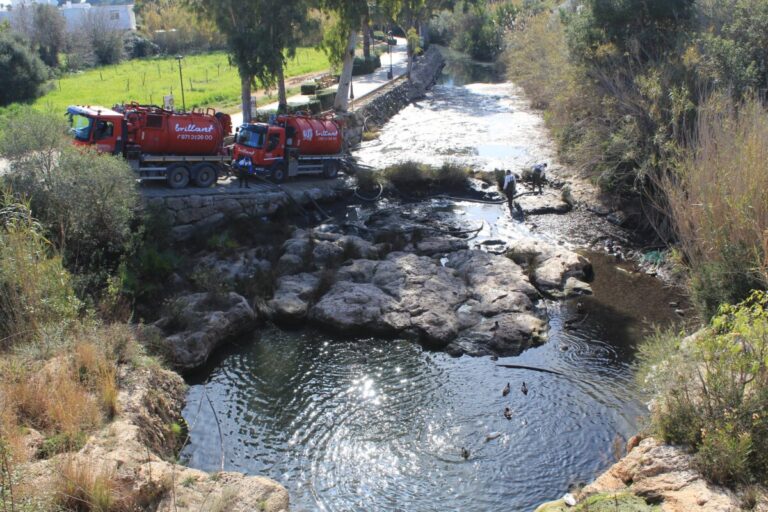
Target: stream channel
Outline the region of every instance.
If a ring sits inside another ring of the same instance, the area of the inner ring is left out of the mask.
[[[291,331],[268,327],[214,355],[207,367],[188,378],[190,386],[184,415],[190,426],[191,440],[181,455],[187,465],[209,471],[228,470],[271,477],[289,489],[292,511],[530,511],[542,502],[560,497],[573,484],[588,482],[614,462],[613,443],[633,435],[646,410],[633,383],[632,366],[637,344],[653,325],[673,322],[675,315],[668,303],[680,300],[658,280],[620,264],[604,253],[584,252],[594,265],[593,295],[564,301],[544,301],[550,322],[549,341],[514,358],[456,357],[426,350],[413,341],[369,338],[339,338],[307,328]],[[364,144],[356,155],[361,162],[379,167],[407,158],[438,164],[446,160],[472,165],[475,169],[511,168],[517,170],[536,161],[554,161],[554,149],[539,113],[531,110],[518,87],[494,79],[493,69],[452,60],[427,98],[405,108],[384,127],[378,139]],[[413,208],[433,208],[436,214],[457,216],[469,228],[484,225],[475,242],[533,236],[581,249],[596,237],[628,237],[601,219],[588,220],[576,213],[535,217],[523,223],[512,220],[505,205],[435,200]],[[377,205],[349,207],[349,216],[362,216]],[[508,368],[504,364],[524,365],[556,371],[547,373]],[[509,381],[513,392],[505,398],[500,391]],[[510,421],[502,414],[507,405],[514,412]],[[469,459],[462,458],[462,446],[469,450]],[[501,435],[486,442],[489,433]],[[523,381],[530,392],[520,392]]]

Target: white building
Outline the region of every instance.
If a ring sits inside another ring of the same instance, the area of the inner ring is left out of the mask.
[[[96,20],[108,30],[130,31],[136,29],[136,21],[133,4],[113,5],[92,5],[88,3],[73,3],[69,1],[58,9],[65,19],[67,31],[73,32],[78,30],[88,20]],[[35,3],[57,5],[57,0],[11,0],[10,9],[0,10],[0,22],[7,20],[14,26],[14,18],[20,18],[14,15],[30,7]]]

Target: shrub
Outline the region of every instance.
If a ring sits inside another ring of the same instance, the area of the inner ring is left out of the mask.
[[[94,289],[105,285],[109,275],[114,273],[129,240],[131,219],[140,201],[133,172],[124,160],[89,149],[72,147],[67,142],[65,129],[60,117],[24,111],[9,121],[0,144],[0,155],[10,160],[11,173],[5,178],[15,193],[31,198],[32,212],[40,221],[62,254],[67,268],[80,275],[81,289]]]
[[[434,43],[449,46],[454,36],[454,32],[456,29],[456,23],[454,13],[447,10],[443,10],[430,20],[428,26],[430,40]]]
[[[301,84],[300,91],[302,95],[306,95],[310,96],[315,94],[318,89],[317,83],[313,81],[308,81],[310,82],[305,82]]]
[[[451,46],[458,51],[466,52],[474,59],[489,62],[494,60],[501,52],[503,40],[503,31],[494,18],[490,8],[483,3],[479,3],[472,6],[467,12],[455,13],[454,37]]]
[[[48,77],[47,69],[41,60],[17,37],[6,32],[0,32],[0,106],[8,105],[14,102],[21,102],[36,99],[42,92],[42,86]]]
[[[737,306],[724,305],[710,323],[709,328],[696,336],[683,340],[671,334],[658,334],[641,347],[641,369],[639,376],[646,389],[653,392],[658,402],[652,413],[652,424],[657,433],[669,442],[689,445],[696,451],[695,460],[704,475],[714,482],[727,485],[768,481],[768,427],[765,416],[768,405],[768,369],[764,363],[768,351],[768,296],[763,292],[754,292],[748,299]]]
[[[318,90],[316,93],[316,97],[320,102],[322,110],[327,110],[333,107],[334,100],[337,92],[337,87]]]
[[[371,73],[381,67],[381,63],[380,56],[375,55],[363,58],[354,57],[352,75],[355,76],[367,74]]]
[[[80,304],[74,294],[70,276],[63,267],[61,259],[52,248],[42,232],[42,228],[32,217],[26,205],[13,202],[7,192],[4,199],[0,198],[0,340],[0,347],[36,340],[47,325],[66,326],[75,320],[79,312]]]
[[[124,50],[125,55],[131,59],[143,58],[157,55],[160,51],[158,46],[150,40],[136,32],[127,32],[123,38]]]
[[[122,509],[119,484],[114,472],[107,470],[99,470],[93,467],[91,463],[80,461],[74,458],[64,460],[60,468],[56,485],[56,501],[64,510],[76,512],[110,512]]]
[[[382,171],[382,175],[393,185],[402,192],[413,193],[425,192],[429,189],[444,189],[451,190],[462,189],[466,187],[469,174],[468,169],[449,163],[445,163],[440,167],[433,167],[412,161],[407,161],[388,167]]]
[[[701,108],[696,136],[677,173],[668,175],[659,181],[661,188],[666,191],[668,211],[674,223],[679,243],[690,268],[693,297],[703,315],[712,316],[721,302],[734,303],[744,299],[752,289],[768,287],[768,197],[764,192],[768,187],[768,119],[766,110],[759,100],[753,98],[737,105],[723,95],[715,95]]]

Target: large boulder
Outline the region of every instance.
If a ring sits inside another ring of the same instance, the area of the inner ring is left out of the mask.
[[[664,444],[652,438],[645,439],[626,456],[581,491],[579,502],[591,496],[608,492],[629,492],[661,505],[662,510],[666,512],[738,512],[741,508],[738,499],[730,490],[707,483],[694,466],[692,456],[681,448]]]
[[[382,261],[352,260],[336,271],[334,284],[310,310],[310,318],[321,324],[343,332],[369,332],[388,335],[412,335],[433,346],[443,348],[450,344],[452,353],[494,353],[506,355],[519,353],[526,348],[545,339],[546,324],[534,314],[532,298],[538,294],[520,267],[507,258],[475,250],[465,250],[449,254],[444,266],[439,260],[404,252],[391,253]]]
[[[592,277],[592,265],[586,258],[567,248],[532,239],[521,239],[512,243],[507,253],[512,260],[519,264],[528,266],[532,271],[533,282],[540,291],[552,297],[560,298],[591,293],[591,289],[585,281]],[[573,280],[582,281],[578,283]]]
[[[257,316],[245,298],[233,292],[220,295],[208,293],[195,293],[178,297],[171,302],[169,307],[170,313],[153,324],[165,334],[165,347],[172,364],[180,370],[191,370],[204,364],[212,352],[225,341],[235,337],[253,328],[257,320]]]
[[[303,273],[280,277],[277,282],[276,289],[273,297],[268,303],[276,319],[285,321],[290,320],[299,320],[306,317],[310,303],[314,297],[320,282],[319,275],[316,271],[315,273]]]

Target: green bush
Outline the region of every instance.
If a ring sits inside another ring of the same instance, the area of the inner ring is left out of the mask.
[[[494,18],[492,10],[484,3],[477,3],[465,12],[454,13],[455,23],[453,27],[453,35],[451,47],[459,51],[465,52],[474,59],[488,62],[492,61],[501,53],[503,42],[503,31]]]
[[[86,287],[105,283],[107,275],[115,272],[130,236],[130,226],[139,198],[134,173],[125,161],[120,158],[68,144],[61,117],[26,111],[9,121],[0,144],[0,154],[9,160],[11,172],[5,177],[15,193],[30,198],[33,215],[40,220],[47,234],[61,252],[66,266],[72,272],[78,274]]]
[[[44,328],[52,325],[64,327],[76,320],[81,306],[73,291],[71,277],[63,267],[61,258],[45,237],[42,226],[34,219],[27,205],[15,201],[8,191],[0,199],[0,341],[0,348],[36,339]]]
[[[300,89],[301,94],[309,96],[314,95],[318,89],[318,84],[314,81],[308,81],[310,82],[305,82],[301,84]]]
[[[706,102],[700,112],[694,150],[683,153],[677,172],[668,174],[660,182],[659,187],[666,192],[669,215],[674,222],[680,247],[690,267],[692,295],[701,312],[708,317],[715,313],[720,303],[736,303],[747,297],[752,289],[765,289],[768,284],[766,252],[768,248],[768,197],[764,192],[768,184],[768,162],[763,153],[768,140],[768,111],[758,99],[749,99],[744,102],[733,102],[726,96],[715,94]]]
[[[333,105],[337,91],[337,87],[329,88],[318,90],[316,94],[316,98],[320,101],[322,111],[323,110],[327,110],[333,107]]]
[[[288,113],[308,112],[314,114],[319,114],[323,110],[321,102],[316,98],[310,98],[306,101],[290,103],[288,106]]]
[[[16,102],[32,101],[42,93],[42,86],[48,78],[48,70],[40,58],[32,52],[30,48],[18,37],[7,32],[0,31],[0,107]]]
[[[373,55],[366,58],[356,57],[353,62],[353,66],[352,75],[355,76],[367,74],[371,73],[381,67],[381,63],[380,56]]]
[[[688,445],[696,451],[695,460],[702,473],[713,482],[726,485],[768,482],[768,370],[765,359],[768,352],[768,296],[763,292],[754,292],[747,300],[736,306],[724,305],[705,331],[684,340],[675,335],[659,333],[641,346],[639,380],[654,395],[657,403],[652,413],[652,427],[667,442]]]

